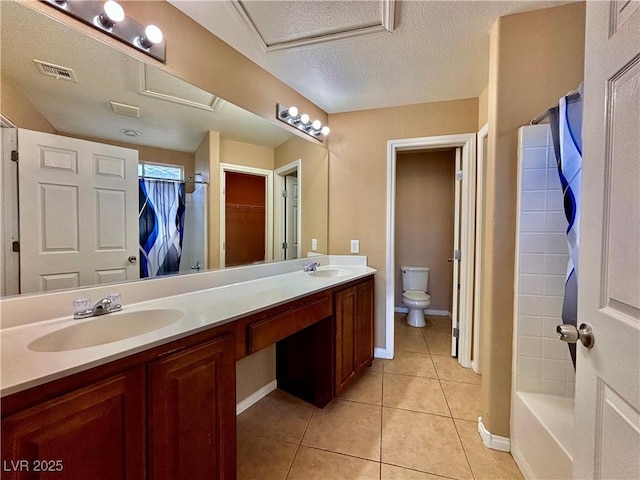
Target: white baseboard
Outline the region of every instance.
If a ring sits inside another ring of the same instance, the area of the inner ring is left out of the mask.
[[[482,423],[482,417],[478,417],[478,432],[482,439],[484,446],[491,449],[506,452],[510,452],[511,449],[510,444],[510,438],[498,436],[490,433]]]
[[[386,359],[390,359],[385,348],[374,347],[374,358]]]
[[[481,374],[482,373],[477,362],[474,360],[472,360],[471,363],[471,367],[473,371],[477,374]]]
[[[426,309],[425,308],[424,312],[426,315],[441,316],[451,316],[451,313],[447,311],[444,310]],[[408,313],[409,309],[406,307],[394,307],[394,311],[397,313]]]
[[[240,415],[244,411],[256,403],[267,395],[271,392],[277,389],[277,380],[273,380],[273,381],[259,389],[240,402],[236,406],[236,415]]]

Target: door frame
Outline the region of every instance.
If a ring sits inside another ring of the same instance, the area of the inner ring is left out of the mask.
[[[20,293],[20,262],[19,253],[12,251],[11,245],[13,241],[19,241],[19,213],[18,190],[18,164],[10,159],[11,150],[18,150],[17,143],[17,126],[4,115],[0,114],[0,126],[2,130],[2,165],[0,165],[0,181],[2,200],[2,210],[0,214],[0,231],[2,236],[0,243],[2,250],[0,254],[2,262],[0,282],[1,290],[1,296],[15,295]]]
[[[226,230],[225,225],[226,221],[225,198],[225,194],[226,172],[241,173],[264,177],[265,183],[265,262],[269,262],[273,261],[273,171],[265,169],[234,164],[219,163],[220,185],[219,197],[220,211],[220,240],[219,245],[220,261],[219,268],[225,268],[225,248]]]
[[[482,233],[482,227],[484,222],[485,168],[485,162],[483,145],[488,142],[489,126],[487,122],[477,133],[476,178],[475,245],[475,261],[473,309],[473,351],[471,365],[474,372],[478,374],[482,374],[482,367],[481,354],[482,344],[481,340],[482,332],[482,270],[483,266],[482,257],[482,250],[483,244]]]
[[[274,260],[284,260],[281,248],[276,248],[277,245],[281,245],[284,241],[284,232],[283,230],[285,213],[276,200],[280,200],[279,193],[284,190],[285,182],[285,177],[293,172],[297,172],[298,184],[298,194],[297,233],[298,237],[297,256],[298,259],[302,257],[302,170],[302,163],[300,158],[283,166],[276,169],[274,179],[274,202],[279,206],[275,208],[274,223]]]
[[[470,260],[461,265],[461,284],[469,287],[461,289],[459,324],[459,338],[458,361],[460,365],[467,368],[471,367],[471,350],[472,332],[471,319],[473,295],[473,268],[475,252],[473,247],[475,227],[475,209],[476,133],[471,133],[392,140],[387,141],[387,204],[385,290],[385,349],[376,348],[376,357],[391,359],[394,355],[395,259],[395,218],[397,153],[401,152],[447,148],[462,148],[462,169],[465,173],[462,182],[462,189],[461,248],[463,256]]]

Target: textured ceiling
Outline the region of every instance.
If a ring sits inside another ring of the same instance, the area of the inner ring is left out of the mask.
[[[369,21],[375,11],[380,12],[382,2],[375,0],[348,1],[324,0],[288,2],[282,1],[243,1],[242,5],[263,38],[263,44],[230,0],[169,0],[172,4],[236,49],[309,99],[329,113],[462,98],[477,97],[488,83],[489,37],[490,28],[499,16],[558,5],[567,1],[450,1],[444,0],[422,1],[397,1],[395,5],[395,28],[392,32],[384,30],[372,34],[273,51],[265,51],[264,44],[283,42],[315,34],[326,29],[361,25]]]

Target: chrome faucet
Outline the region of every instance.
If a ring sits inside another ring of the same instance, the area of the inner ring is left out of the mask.
[[[89,299],[77,299],[74,303],[76,310],[73,315],[73,319],[82,319],[94,316],[98,316],[120,311],[122,308],[120,301],[120,294],[111,294],[96,303],[93,307],[89,307],[90,303]]]
[[[303,271],[307,273],[310,272],[316,271],[317,267],[321,266],[319,262],[307,262],[303,264]]]

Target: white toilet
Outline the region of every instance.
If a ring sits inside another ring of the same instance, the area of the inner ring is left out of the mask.
[[[409,311],[407,319],[408,324],[414,327],[424,327],[426,323],[423,310],[430,306],[431,298],[427,291],[429,272],[429,267],[401,266],[403,290],[402,299],[403,304],[408,307]]]

